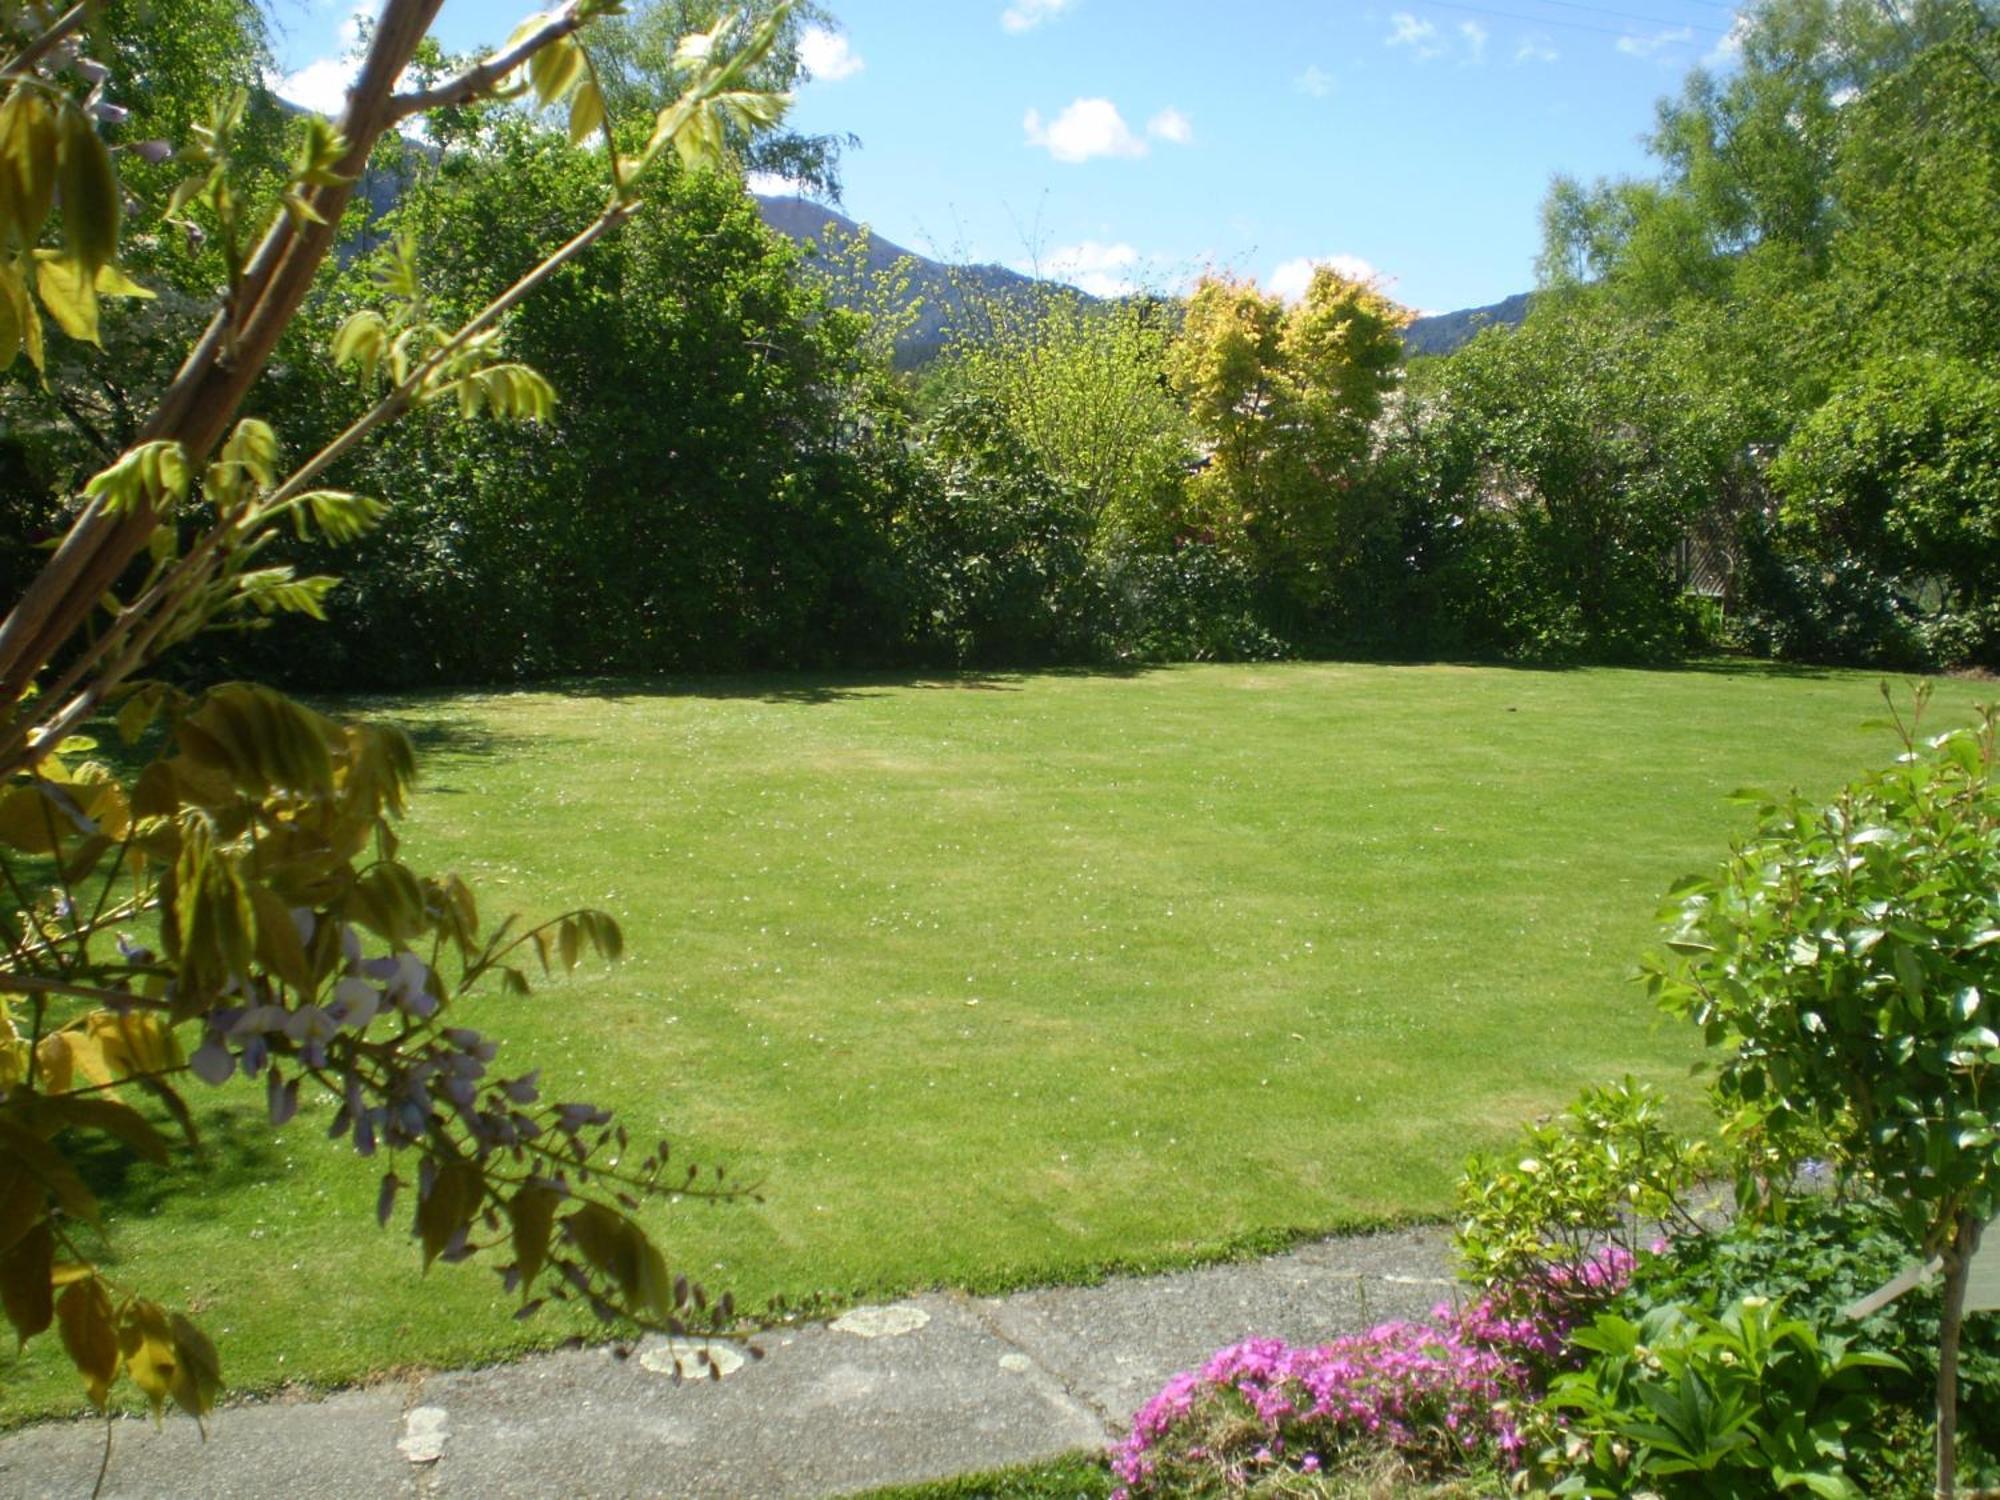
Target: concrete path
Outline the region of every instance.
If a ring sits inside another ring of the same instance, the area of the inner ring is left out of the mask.
[[[218,1500],[409,1497],[413,1500],[547,1500],[551,1497],[823,1497],[1034,1460],[1108,1444],[1167,1378],[1248,1335],[1314,1342],[1394,1317],[1420,1316],[1453,1294],[1444,1231],[1417,1230],[1318,1242],[1270,1260],[989,1299],[934,1294],[760,1337],[761,1361],[718,1347],[724,1380],[674,1380],[675,1350],[642,1342],[625,1359],[604,1348],[538,1356],[487,1369],[433,1374],[318,1399],[235,1405],[217,1414],[205,1445],[190,1421],[170,1418],[160,1433],[142,1419],[118,1422],[105,1496]],[[90,1494],[103,1444],[100,1423],[37,1426],[0,1439],[0,1495],[56,1499]]]

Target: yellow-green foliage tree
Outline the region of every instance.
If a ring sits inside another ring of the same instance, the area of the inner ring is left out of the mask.
[[[230,99],[179,148],[180,181],[159,211],[220,243],[227,284],[204,331],[131,446],[85,485],[66,536],[0,626],[0,1295],[0,1306],[22,1342],[56,1331],[96,1405],[126,1376],[152,1404],[205,1413],[221,1383],[215,1348],[191,1321],[148,1297],[144,1264],[108,1270],[81,1231],[101,1214],[76,1160],[105,1136],[163,1164],[177,1151],[154,1121],[170,1117],[193,1144],[189,1083],[254,1085],[281,1126],[313,1088],[337,1100],[336,1130],[364,1157],[389,1152],[379,1215],[405,1210],[428,1263],[491,1251],[526,1302],[553,1295],[672,1332],[704,1304],[631,1215],[639,1195],[662,1188],[666,1147],[640,1157],[602,1109],[541,1101],[534,1071],[500,1070],[493,1042],[451,1021],[456,1000],[481,983],[524,991],[531,975],[620,948],[610,917],[580,909],[533,927],[485,924],[465,883],[409,867],[394,831],[416,769],[409,742],[388,726],[334,721],[251,683],[190,694],[144,677],[159,655],[208,625],[290,611],[316,615],[331,579],[298,577],[268,551],[285,532],[352,540],[381,516],[385,502],[319,487],[320,475],[385,423],[420,406],[534,422],[556,399],[542,376],[503,355],[505,315],[537,286],[640,211],[639,185],[670,156],[692,171],[716,166],[730,141],[778,120],[785,100],[748,84],[786,19],[724,23],[677,48],[678,95],[644,121],[612,119],[581,36],[614,0],[575,0],[527,20],[503,51],[456,76],[413,89],[402,83],[442,0],[385,0],[341,121],[305,120],[275,200],[259,203],[231,149],[243,101]],[[601,141],[607,193],[601,214],[463,324],[443,327],[428,316],[413,246],[383,279],[381,304],[348,318],[332,350],[375,400],[320,452],[288,464],[277,432],[240,411],[326,260],[356,181],[378,138],[429,113],[509,91],[566,114],[574,139]],[[105,298],[148,295],[119,265],[126,204],[112,70],[92,61],[95,0],[58,12],[37,3],[0,12],[0,364],[45,365],[55,335],[95,344]],[[108,720],[131,748],[101,759],[91,733]]]
[[[1290,307],[1247,281],[1205,277],[1189,300],[1182,336],[1169,355],[1169,376],[1210,450],[1209,462],[1192,487],[1191,504],[1223,541],[1248,551],[1258,566],[1301,602],[1309,602],[1340,567],[1359,531],[1352,483],[1402,356],[1400,333],[1411,315],[1371,286],[1318,266],[1301,301]]]

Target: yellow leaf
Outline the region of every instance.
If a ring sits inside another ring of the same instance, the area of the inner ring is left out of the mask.
[[[69,1286],[57,1301],[55,1309],[65,1350],[84,1381],[89,1400],[101,1411],[119,1366],[119,1344],[110,1301],[101,1282],[92,1275]]]
[[[109,1070],[120,1077],[160,1074],[182,1066],[185,1060],[180,1044],[168,1025],[152,1013],[134,1012],[121,1015],[108,1011],[96,1011],[85,1018],[90,1038],[95,1041]],[[79,1065],[87,1068],[79,1054]]]
[[[122,207],[121,190],[109,151],[83,111],[66,102],[61,114],[59,178],[63,208],[63,235],[76,263],[94,280],[96,272],[116,257]]]
[[[156,295],[153,291],[133,281],[115,264],[107,263],[97,270],[94,280],[95,289],[100,296],[114,296],[147,300],[154,300]]]
[[[67,335],[81,341],[99,345],[97,294],[94,283],[94,272],[78,261],[47,251],[36,251],[36,287],[43,305]]]
[[[156,1418],[171,1394],[178,1374],[175,1343],[172,1329],[165,1311],[158,1304],[142,1299],[134,1299],[126,1304],[117,1322],[117,1344],[127,1372],[146,1396]]]
[[[72,1087],[75,1068],[75,1056],[70,1045],[72,1033],[58,1031],[43,1038],[36,1050],[40,1088],[42,1092],[54,1094],[67,1093]]]
[[[606,111],[601,92],[594,81],[586,79],[577,89],[571,100],[568,124],[569,135],[573,144],[581,144],[602,127],[606,119]]]

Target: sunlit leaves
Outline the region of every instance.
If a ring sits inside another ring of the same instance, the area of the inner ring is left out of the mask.
[[[23,353],[39,371],[44,361],[42,326],[34,298],[65,333],[84,342],[98,342],[98,295],[149,295],[115,269],[122,215],[122,193],[109,151],[87,115],[76,103],[53,92],[38,79],[15,82],[0,105],[0,369]],[[44,248],[38,244],[57,205],[61,204],[62,248]]]
[[[545,420],[554,412],[555,392],[545,379],[529,367],[516,363],[502,363],[474,370],[442,386],[432,393],[432,399],[455,398],[461,416],[470,418],[483,412],[517,421]]]
[[[362,309],[352,314],[342,322],[333,339],[331,353],[336,368],[355,368],[364,387],[372,385],[378,368],[387,352],[392,336],[386,319],[375,309]]]
[[[59,184],[66,244],[74,263],[81,268],[80,280],[87,283],[116,256],[122,212],[121,191],[108,149],[82,111],[71,104],[61,112]]]
[[[209,465],[205,480],[208,496],[220,506],[231,506],[259,490],[275,485],[280,452],[277,436],[268,424],[256,418],[246,418],[238,423],[223,444],[217,459]]]
[[[35,81],[23,81],[14,85],[0,106],[0,248],[10,240],[24,249],[35,244],[54,205],[63,136],[58,107],[48,92]]]
[[[325,620],[324,601],[337,585],[338,579],[327,575],[299,577],[290,565],[278,565],[247,571],[238,576],[229,599],[231,605],[266,617],[281,614],[302,614],[318,620]]]
[[[382,501],[341,491],[316,490],[298,496],[292,502],[300,536],[310,535],[308,524],[329,542],[340,544],[352,542],[373,530],[388,510]]]
[[[157,511],[188,498],[190,479],[185,454],[179,442],[163,440],[144,443],[122,455],[113,465],[92,478],[84,487],[85,495],[100,500],[113,515],[128,512],[142,505]]]

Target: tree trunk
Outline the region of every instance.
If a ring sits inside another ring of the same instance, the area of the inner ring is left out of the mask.
[[[1972,1258],[1978,1247],[1982,1224],[1967,1211],[1960,1212],[1952,1246],[1947,1253],[1941,1322],[1936,1407],[1937,1441],[1936,1468],[1936,1495],[1939,1500],[1952,1500],[1955,1495],[1957,1388],[1958,1356],[1967,1286]]]

